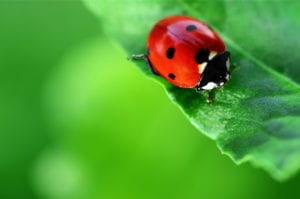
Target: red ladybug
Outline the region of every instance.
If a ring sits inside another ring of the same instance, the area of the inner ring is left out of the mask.
[[[149,35],[147,43],[148,54],[137,55],[133,55],[131,59],[144,59],[151,70],[164,78],[169,82],[176,86],[184,88],[194,88],[198,91],[205,90],[211,90],[222,86],[228,81],[230,76],[229,67],[229,61],[230,53],[225,50],[225,45],[221,38],[205,23],[194,18],[186,16],[169,16],[161,20],[154,26]]]

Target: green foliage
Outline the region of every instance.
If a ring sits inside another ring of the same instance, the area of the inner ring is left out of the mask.
[[[183,89],[172,86],[160,78],[151,74],[143,62],[137,63],[138,67],[146,74],[164,85],[170,98],[179,106],[196,128],[216,142],[221,151],[229,156],[237,163],[248,161],[257,166],[263,168],[269,172],[271,176],[278,180],[285,180],[292,176],[300,167],[300,84],[299,68],[300,58],[298,54],[300,47],[299,33],[300,29],[299,11],[300,3],[288,2],[253,1],[249,2],[213,1],[186,1],[180,0],[174,1],[152,0],[145,1],[139,0],[128,0],[120,1],[104,0],[100,1],[92,0],[85,0],[86,4],[102,21],[103,26],[107,33],[117,41],[125,48],[129,55],[146,52],[145,43],[149,31],[156,21],[168,15],[187,14],[208,22],[223,38],[232,55],[231,60],[239,65],[240,69],[232,72],[232,78],[223,89],[218,92],[215,101],[211,104],[206,103],[207,95],[197,93],[193,90]]]
[[[0,1],[0,89],[0,180],[0,198],[13,199],[21,198],[24,199],[36,199],[37,197],[29,178],[32,165],[36,159],[41,150],[53,140],[49,135],[50,129],[48,123],[48,117],[46,116],[43,96],[45,91],[45,83],[55,67],[57,63],[67,51],[78,43],[94,36],[99,33],[99,28],[93,15],[83,7],[81,2],[77,1],[16,1]]]

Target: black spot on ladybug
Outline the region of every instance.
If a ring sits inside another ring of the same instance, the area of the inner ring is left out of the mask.
[[[186,28],[187,33],[188,32],[191,32],[197,29],[198,28],[194,25],[188,25]]]
[[[204,62],[208,61],[209,55],[209,50],[206,48],[201,48],[197,53],[195,56],[195,61],[199,64],[203,63]]]
[[[172,73],[169,73],[168,76],[168,77],[173,80],[177,77]]]
[[[166,55],[168,59],[172,59],[174,56],[175,52],[175,48],[173,47],[169,47],[166,52]]]

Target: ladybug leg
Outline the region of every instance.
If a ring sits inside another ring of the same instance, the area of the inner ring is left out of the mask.
[[[158,74],[154,69],[151,63],[150,62],[150,61],[147,55],[145,54],[136,54],[138,55],[133,55],[129,57],[128,56],[128,60],[144,60],[145,63],[150,70],[153,74],[158,75]]]
[[[213,100],[215,97],[215,92],[212,90],[205,90],[207,94],[207,96],[208,96],[206,101],[207,101],[208,104],[210,104]],[[199,87],[195,87],[196,92],[201,93],[205,91],[203,90]]]
[[[207,102],[209,104],[213,101],[214,97],[214,95],[212,91],[211,90],[207,90],[208,95]]]

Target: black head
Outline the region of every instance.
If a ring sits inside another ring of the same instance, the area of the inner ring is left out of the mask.
[[[213,88],[217,88],[222,86],[228,81],[230,76],[229,67],[229,60],[230,54],[227,50],[223,52],[218,54],[210,60],[208,61],[205,69],[202,74],[201,78],[197,86],[196,87],[197,90],[212,90]]]

